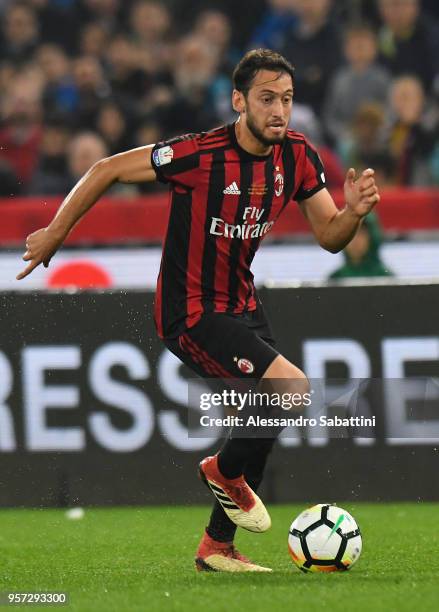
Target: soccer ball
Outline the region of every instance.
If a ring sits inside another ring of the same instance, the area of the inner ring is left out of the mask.
[[[290,528],[288,539],[288,546],[291,557],[298,568],[305,572],[330,572],[349,569],[359,558],[362,548],[362,539],[359,527],[353,517],[345,510],[334,505],[326,504],[318,504],[304,511],[295,519]]]

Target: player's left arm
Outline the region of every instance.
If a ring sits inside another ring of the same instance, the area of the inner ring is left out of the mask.
[[[351,168],[347,174],[344,186],[345,206],[342,211],[337,208],[330,193],[326,189],[322,189],[299,204],[302,211],[309,222],[316,239],[323,248],[333,253],[337,253],[345,247],[354,236],[362,220],[373,208],[379,202],[380,198],[374,177],[374,170],[366,169],[356,181],[356,171]]]

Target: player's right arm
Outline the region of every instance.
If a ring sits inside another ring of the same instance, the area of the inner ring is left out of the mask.
[[[17,280],[23,279],[42,263],[47,267],[51,259],[62,244],[73,227],[81,218],[115,182],[128,183],[150,182],[156,179],[156,173],[153,168],[151,156],[154,145],[141,147],[100,160],[81,178],[64,200],[50,224],[45,228],[40,229],[28,236],[26,240],[26,251],[23,256],[24,261],[29,262],[26,268],[17,276]]]

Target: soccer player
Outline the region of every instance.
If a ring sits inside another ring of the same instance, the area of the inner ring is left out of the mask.
[[[233,109],[240,115],[236,122],[202,134],[190,134],[102,159],[90,169],[67,196],[50,224],[27,237],[24,259],[29,264],[16,278],[22,279],[41,263],[46,267],[75,224],[112,184],[159,180],[170,184],[171,210],[157,286],[155,320],[158,333],[167,347],[196,373],[207,378],[252,378],[275,387],[284,379],[307,385],[306,375],[278,352],[261,304],[256,293],[250,268],[256,250],[283,210],[298,202],[319,244],[330,252],[338,252],[350,242],[364,217],[379,200],[373,169],[365,170],[357,180],[354,168],[348,171],[344,188],[345,207],[338,211],[325,185],[324,169],[316,151],[302,135],[288,129],[293,103],[294,69],[284,57],[270,50],[252,50],[243,57],[234,71]],[[271,570],[252,563],[235,549],[233,542],[237,525],[256,533],[266,531],[271,523],[268,512],[256,493],[275,437],[235,437],[233,428],[221,450],[200,462],[200,475],[217,499],[196,555],[196,569],[234,572]]]

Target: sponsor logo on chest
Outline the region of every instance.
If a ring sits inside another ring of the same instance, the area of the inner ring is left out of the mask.
[[[251,206],[244,208],[242,223],[234,224],[228,223],[218,217],[211,217],[210,234],[217,236],[221,236],[232,239],[235,238],[241,239],[258,238],[263,236],[272,229],[275,221],[262,221],[265,209],[260,209],[256,207]]]
[[[211,217],[210,234],[231,239],[236,238],[243,240],[262,237],[273,228],[274,221],[263,221],[265,209],[250,205],[244,208],[242,222],[234,224],[230,223],[219,217]],[[280,171],[279,165],[275,167],[276,173],[273,178],[273,189],[275,197],[280,197],[284,190],[284,178]],[[266,183],[253,183],[247,190],[248,196],[260,197],[265,196],[268,192],[269,188]],[[223,189],[224,196],[239,196],[243,193],[236,179]]]

